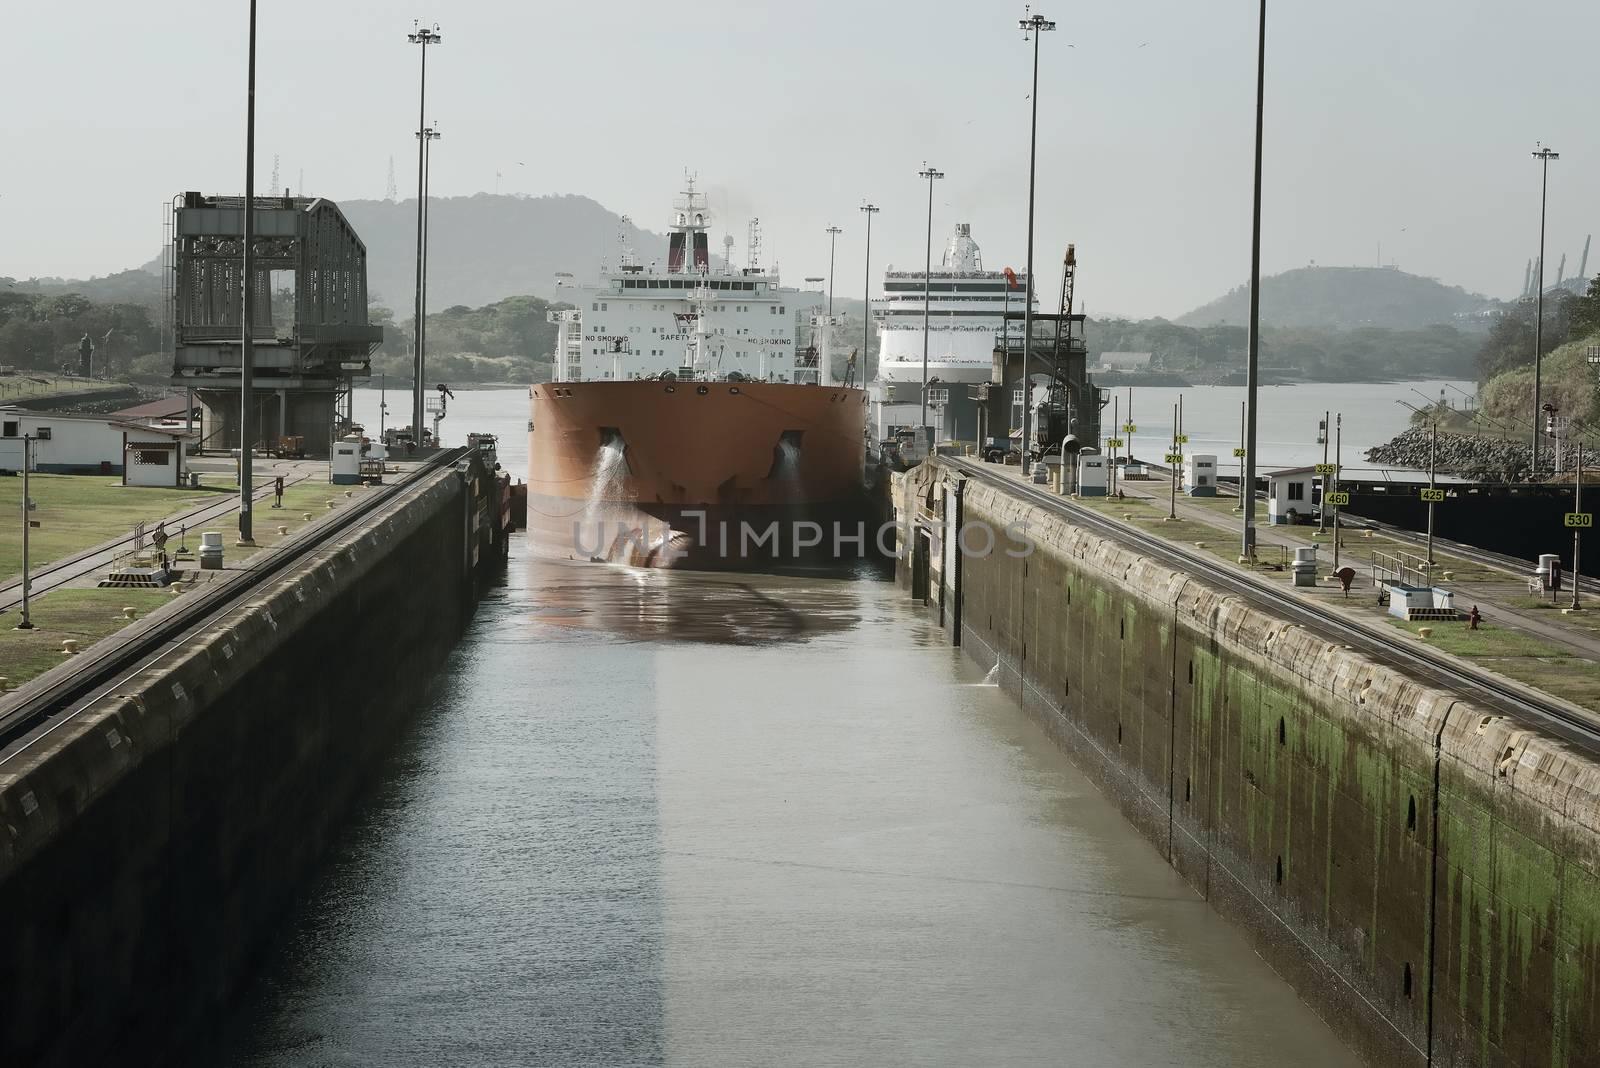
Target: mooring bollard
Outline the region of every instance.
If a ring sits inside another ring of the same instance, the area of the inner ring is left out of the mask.
[[[301,515],[304,521],[310,521],[313,517],[313,513],[309,512],[305,512]]]
[[[327,508],[331,510],[335,508],[337,504],[337,499],[327,499],[326,504]]]
[[[277,529],[277,533],[281,536],[287,535],[289,528],[285,525],[278,525]]]
[[[124,606],[122,610],[123,618],[129,620],[135,619],[137,616],[137,612],[134,606]]]
[[[77,652],[77,641],[73,639],[63,639],[61,651],[64,655],[75,655]]]
[[[180,581],[171,582],[169,587],[172,593],[177,594],[181,594],[184,589],[184,583]]]
[[[1431,637],[1432,632],[1432,628],[1424,626],[1418,629],[1418,634],[1420,638],[1425,639]]]

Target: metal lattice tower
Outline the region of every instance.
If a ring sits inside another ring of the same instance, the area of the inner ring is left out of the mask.
[[[760,267],[762,237],[759,218],[752,218],[748,224],[747,237],[747,270],[758,271]]]
[[[398,192],[394,162],[394,156],[389,156],[388,176],[385,195],[385,200],[391,203],[397,202]]]

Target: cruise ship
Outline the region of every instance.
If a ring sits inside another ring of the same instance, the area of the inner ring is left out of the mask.
[[[871,303],[880,339],[877,379],[870,386],[874,431],[880,441],[891,436],[896,428],[915,426],[920,418],[923,371],[925,298],[927,315],[928,422],[935,428],[935,441],[977,439],[977,406],[967,387],[991,379],[995,348],[1005,328],[1005,312],[1022,312],[1026,294],[1026,275],[1008,270],[986,270],[969,223],[957,223],[940,260],[930,273],[887,270],[881,295]],[[1012,323],[1012,335],[1021,337],[1022,323]]]
[[[540,549],[571,558],[645,566],[760,567],[795,556],[812,534],[796,534],[797,524],[837,522],[860,507],[864,474],[866,391],[837,383],[824,351],[799,343],[797,321],[821,302],[821,294],[783,287],[778,273],[753,262],[714,270],[709,253],[710,212],[691,179],[673,206],[665,262],[644,264],[628,249],[593,282],[571,284],[575,309],[550,312],[558,331],[553,382],[530,387],[529,454],[529,530]]]

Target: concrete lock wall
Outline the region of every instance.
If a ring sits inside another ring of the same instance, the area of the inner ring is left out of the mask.
[[[1580,1066],[1600,1063],[1600,774],[1595,759],[1508,718],[1411,681],[1385,666],[1254,608],[1190,575],[1177,573],[1059,518],[1039,513],[998,489],[968,479],[961,508],[967,524],[1029,521],[1037,551],[1023,560],[998,551],[947,565],[936,548],[930,555],[929,601],[954,626],[955,576],[960,575],[961,644],[981,663],[999,663],[1001,684],[1056,737],[1201,895],[1248,932],[1258,950],[1369,1062],[1387,1064]],[[907,475],[896,489],[901,517],[955,515],[954,492],[929,465]],[[909,585],[917,562],[905,559],[900,578]]]
[[[0,1064],[96,1064],[108,1049],[163,1051],[195,1027],[243,981],[305,874],[326,846],[367,775],[404,727],[471,609],[471,552],[465,540],[475,518],[462,477],[446,468],[403,502],[325,546],[239,608],[0,768]]]

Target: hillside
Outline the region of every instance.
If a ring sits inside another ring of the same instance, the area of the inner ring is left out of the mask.
[[[153,309],[160,307],[161,285],[158,259],[146,267],[126,270],[115,274],[84,280],[53,278],[33,278],[22,280],[0,277],[0,285],[15,292],[51,297],[77,293],[97,303],[118,303],[137,304]]]
[[[516,294],[561,299],[554,280],[558,271],[572,272],[579,280],[593,279],[602,261],[617,262],[620,217],[587,197],[569,195],[536,197],[479,193],[470,197],[430,198],[428,304],[433,310],[459,305],[477,308]],[[401,201],[345,200],[338,203],[368,247],[368,291],[374,301],[394,309],[399,319],[410,317],[415,285],[416,200]],[[629,225],[623,230],[643,263],[665,257],[666,237]]]
[[[1390,267],[1310,267],[1291,270],[1262,279],[1261,314],[1263,325],[1287,327],[1380,328],[1412,330],[1439,324],[1459,323],[1455,316],[1473,313],[1493,303],[1488,298]],[[1223,296],[1176,319],[1177,324],[1189,326],[1244,325],[1248,320],[1249,286],[1241,285]]]

